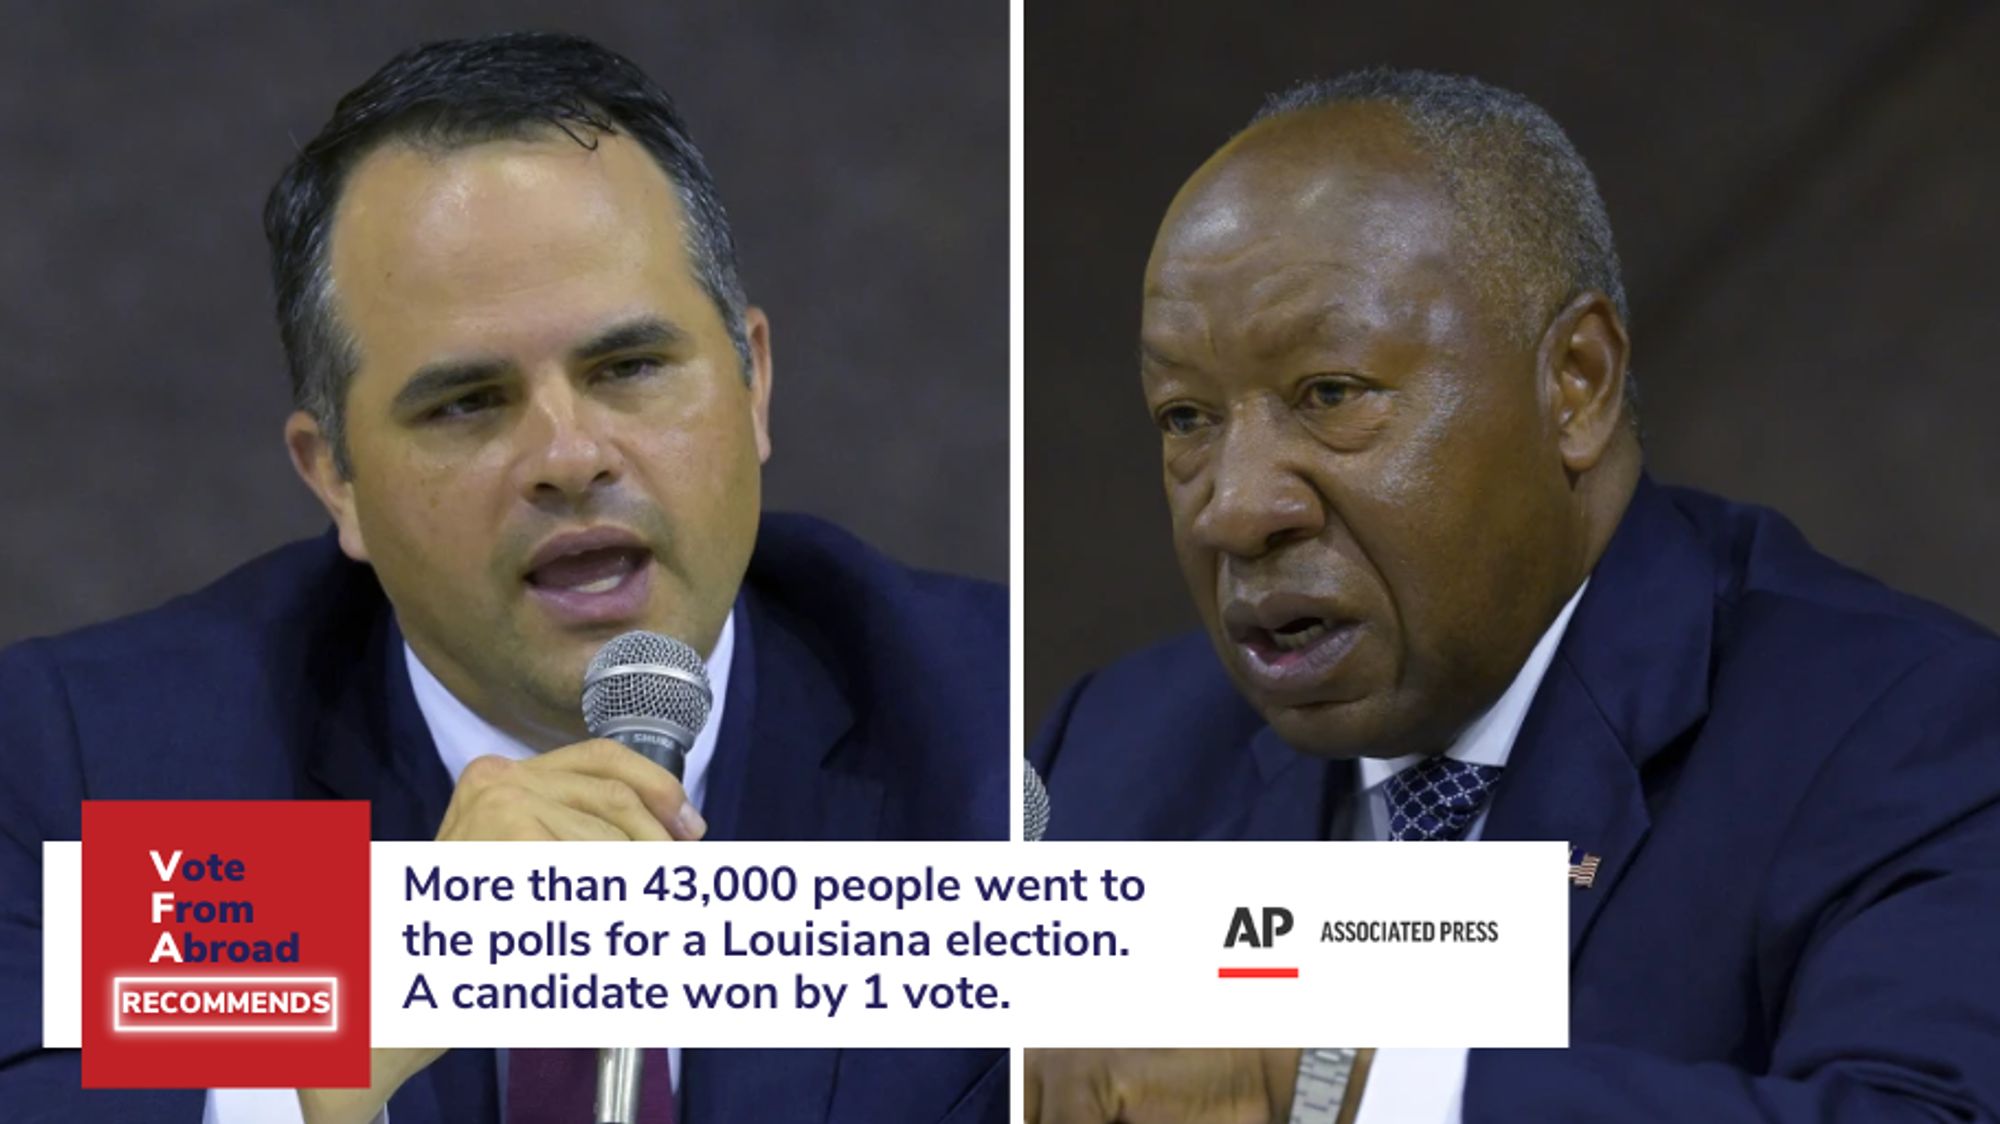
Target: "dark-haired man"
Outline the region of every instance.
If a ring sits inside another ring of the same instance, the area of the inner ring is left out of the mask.
[[[334,520],[331,535],[285,548],[162,610],[0,653],[0,750],[9,780],[1,805],[0,1094],[10,1119],[244,1120],[230,1091],[80,1092],[77,1054],[39,1051],[39,843],[76,836],[82,799],[346,797],[371,801],[375,836],[387,839],[1004,838],[1007,716],[1005,593],[977,583],[907,571],[823,522],[759,514],[772,376],[769,321],[744,299],[727,220],[701,156],[664,93],[627,60],[576,37],[514,35],[434,44],[403,54],[346,97],[272,190],[265,219],[297,407],[284,429],[293,464]],[[1007,1083],[1003,1051],[649,1051],[645,1120],[976,1121],[1004,1114]],[[372,1089],[307,1091],[297,1098],[307,1120],[418,1122],[580,1119],[592,1099],[591,1051],[376,1051]],[[681,781],[637,753],[586,736],[578,708],[583,667],[607,638],[638,627],[682,638],[705,657],[717,700]],[[899,706],[920,681],[926,706]]]
[[[1141,379],[1157,427],[1178,559],[1206,629],[1110,666],[1072,688],[1031,754],[1049,778],[1053,838],[1564,840],[1589,857],[1571,892],[1572,1047],[1565,1051],[1350,1052],[1030,1052],[1028,1117],[1043,1124],[1195,1120],[1838,1122],[1995,1119],[2000,1112],[2000,978],[1989,956],[2000,903],[2000,641],[1970,623],[1888,590],[1817,555],[1780,516],[1648,480],[1634,414],[1624,302],[1605,212],[1589,173],[1552,120],[1523,99],[1464,78],[1376,70],[1286,94],[1196,172],[1169,208],[1144,276]]]

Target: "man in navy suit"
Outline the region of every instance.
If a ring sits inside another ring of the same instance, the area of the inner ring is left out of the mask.
[[[77,837],[83,799],[332,798],[369,800],[377,839],[894,839],[1005,838],[1006,595],[992,586],[906,570],[824,523],[759,513],[772,374],[767,317],[744,300],[727,221],[701,157],[665,95],[624,58],[571,36],[523,35],[434,44],[400,56],[346,98],[273,189],[265,216],[296,403],[284,433],[295,467],[332,516],[334,531],[256,560],[213,586],[149,614],[0,652],[0,882],[0,1102],[8,1119],[234,1120],[274,1107],[231,1091],[81,1092],[76,1053],[40,1051],[40,842]],[[1004,1118],[1008,1086],[1004,1050],[649,1052],[647,1119],[961,1122]],[[315,1123],[389,1118],[397,1124],[580,1118],[592,1095],[589,1051],[376,1051],[373,1088],[280,1094],[276,1109]],[[682,780],[623,746],[587,738],[578,707],[583,667],[605,640],[636,627],[679,637],[704,655],[718,697]]]
[[[1286,94],[1194,174],[1167,212],[1144,279],[1141,380],[1159,430],[1176,550],[1206,633],[1167,642],[1085,678],[1059,703],[1031,755],[1049,779],[1053,839],[1560,839],[1573,845],[1571,1047],[1564,1051],[1378,1051],[1368,1060],[1325,1051],[1029,1052],[1028,1118],[1048,1123],[1170,1120],[1538,1121],[1781,1122],[1989,1121],[2000,1107],[2000,639],[1838,567],[1775,514],[1652,483],[1642,468],[1621,283],[1603,207],[1587,170],[1553,121],[1523,99],[1466,79],[1377,70]],[[1294,1105],[1294,1083],[1312,1075],[1343,1090],[1328,1103]]]

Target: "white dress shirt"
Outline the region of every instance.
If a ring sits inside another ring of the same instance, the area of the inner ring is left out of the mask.
[[[1367,1078],[1356,1124],[1460,1124],[1468,1050],[1462,1049],[1378,1049]],[[1494,705],[1468,725],[1445,755],[1467,763],[1504,767],[1523,722],[1587,583],[1577,589],[1538,641],[1512,683]],[[1386,781],[1424,758],[1420,754],[1389,759],[1362,758],[1359,763],[1361,789],[1354,812],[1354,839],[1380,841],[1389,839]],[[1483,807],[1465,832],[1466,841],[1481,837],[1488,813]]]
[[[447,690],[406,644],[404,656],[415,698],[441,760],[454,784],[470,761],[480,756],[495,755],[521,761],[537,752],[481,718]],[[707,773],[721,729],[734,646],[734,613],[726,621],[712,653],[705,662],[714,699],[708,719],[686,756],[682,785],[690,802],[699,810],[706,790]],[[304,1124],[295,1091],[290,1089],[213,1089],[208,1092],[203,1124]],[[668,1047],[669,1064],[676,1090],[680,1082],[680,1048]],[[388,1124],[386,1108],[374,1124]]]

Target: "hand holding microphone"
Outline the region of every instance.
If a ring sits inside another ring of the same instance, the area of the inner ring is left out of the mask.
[[[478,757],[463,770],[437,838],[441,840],[698,840],[707,824],[687,799],[680,780],[686,754],[707,719],[712,703],[704,662],[690,646],[668,637],[636,630],[615,638],[598,651],[585,673],[582,707],[591,739],[515,762],[497,757]]]
[[[443,819],[437,840],[539,841],[554,840],[695,840],[705,833],[706,824],[687,799],[676,774],[612,740],[594,738],[519,761],[493,756],[479,757],[466,766]]]
[[[680,781],[687,752],[707,720],[713,700],[700,654],[678,640],[646,632],[629,632],[603,645],[586,670],[582,707],[591,739],[515,761],[493,755],[473,759],[461,774],[436,837],[439,841],[665,840],[694,841],[706,834],[706,823],[688,799]],[[373,1120],[394,1090],[442,1054],[444,1050],[382,1049],[372,1051],[372,1083],[369,1089],[299,1091],[306,1124],[343,1124]],[[640,1054],[630,1047],[599,1050],[595,1120],[605,1124],[629,1124],[638,1118]]]

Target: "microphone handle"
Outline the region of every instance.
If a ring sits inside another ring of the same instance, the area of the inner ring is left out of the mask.
[[[640,1093],[641,1061],[639,1049],[631,1047],[605,1047],[598,1050],[595,1119],[599,1124],[636,1124]]]
[[[595,1116],[596,1124],[636,1124],[641,1091],[641,1051],[634,1047],[603,1047],[598,1050]],[[608,736],[668,769],[678,781],[683,778],[686,751],[677,738],[660,735],[633,737],[631,731],[617,731]]]

